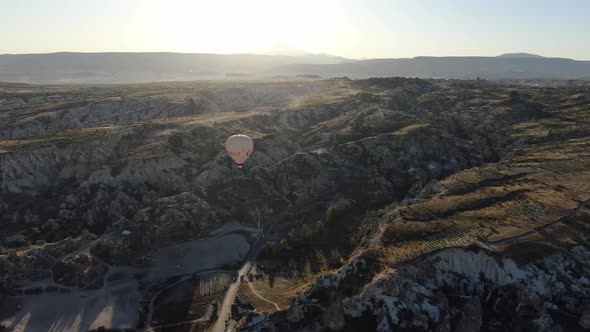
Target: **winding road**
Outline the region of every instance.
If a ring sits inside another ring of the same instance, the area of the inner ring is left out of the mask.
[[[274,302],[264,297],[256,291],[249,279],[246,279],[249,287],[253,294],[257,297],[264,301],[273,305],[277,310],[281,310],[277,303]]]
[[[226,327],[231,310],[231,307],[234,302],[241,283],[241,278],[238,277],[228,288],[218,312],[218,319],[213,326],[211,332],[222,332],[226,331]],[[266,243],[264,239],[261,235],[253,246],[245,262],[238,272],[238,276],[242,275],[246,276],[247,272],[252,268],[256,258]]]

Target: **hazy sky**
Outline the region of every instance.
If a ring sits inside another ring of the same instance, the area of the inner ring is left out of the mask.
[[[102,51],[158,51],[224,53],[259,53],[279,44],[315,53],[326,53],[354,58],[369,57],[411,57],[421,55],[496,55],[508,52],[527,52],[550,56],[590,60],[590,0],[584,0],[415,0],[411,1],[381,0],[350,1],[340,0],[240,0],[233,1],[145,0],[0,0],[0,53],[43,53],[61,51],[97,52]]]

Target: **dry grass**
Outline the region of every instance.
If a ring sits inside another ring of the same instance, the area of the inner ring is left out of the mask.
[[[99,137],[109,130],[105,128],[86,128],[82,129],[71,129],[44,135],[40,137],[27,139],[4,140],[0,140],[0,154],[18,151],[35,149],[56,144],[65,144],[85,142]]]
[[[428,127],[430,124],[428,123],[424,123],[426,124],[416,124],[407,126],[400,129],[396,131],[391,133],[394,136],[403,136],[408,134],[415,130],[422,128]]]
[[[286,309],[290,306],[291,299],[301,292],[300,288],[301,284],[294,280],[281,277],[276,277],[271,287],[268,276],[266,275],[261,279],[252,281],[252,285],[257,292],[265,298],[276,303],[282,309]],[[239,292],[239,296],[245,301],[255,306],[258,312],[269,312],[277,309],[272,304],[265,301],[253,294],[248,285],[247,282],[242,282]]]
[[[141,160],[162,158],[166,157],[168,148],[166,145],[159,143],[153,143],[149,144],[146,144],[138,147],[130,151],[128,159],[133,160]]]
[[[574,213],[581,203],[590,200],[590,137],[567,139],[565,135],[530,146],[515,156],[499,164],[466,170],[441,181],[442,193],[423,202],[399,207],[399,217],[385,227],[382,236],[382,246],[371,248],[385,267],[412,258],[429,251],[450,247],[479,245],[526,260],[535,258],[541,253],[545,253],[582,241],[581,234],[587,234],[590,214],[586,212]],[[543,139],[550,130],[556,131],[556,121],[537,122],[539,123],[524,123],[515,127],[515,131],[529,138]],[[559,131],[567,133],[569,124],[562,122]],[[584,223],[580,218],[586,218]]]

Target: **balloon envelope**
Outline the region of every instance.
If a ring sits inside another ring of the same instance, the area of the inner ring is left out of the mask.
[[[243,163],[246,161],[253,151],[253,142],[251,138],[245,135],[238,134],[240,135],[234,135],[228,138],[225,144],[226,150],[228,154],[237,164],[238,168],[242,168]]]

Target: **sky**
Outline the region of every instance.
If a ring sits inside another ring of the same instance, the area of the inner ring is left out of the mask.
[[[375,0],[149,0],[0,0],[0,54],[67,52],[176,52],[213,53],[267,53],[278,45],[313,53],[323,53],[353,58],[399,58],[419,56],[495,56],[503,53],[524,52],[553,57],[565,57],[590,61],[590,1],[584,0]]]

